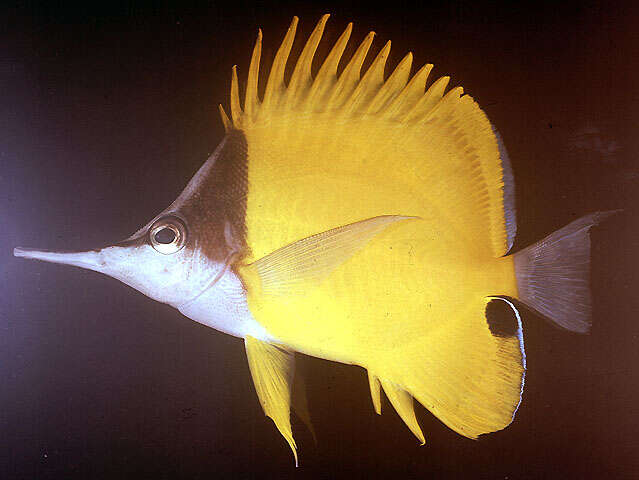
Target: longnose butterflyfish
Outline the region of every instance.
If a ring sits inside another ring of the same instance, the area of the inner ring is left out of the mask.
[[[419,442],[426,443],[414,410],[414,399],[455,432],[471,439],[504,428],[512,422],[522,398],[526,365],[522,324],[517,308],[522,303],[564,329],[586,333],[591,325],[589,230],[611,212],[590,213],[515,254],[510,253],[517,230],[513,174],[503,142],[480,106],[459,87],[448,89],[449,77],[443,76],[426,86],[433,66],[427,63],[412,74],[412,53],[408,53],[387,76],[385,70],[391,43],[386,43],[363,73],[362,68],[375,36],[370,32],[347,61],[343,56],[353,28],[349,23],[314,74],[311,67],[328,18],[325,14],[314,28],[294,64],[288,61],[299,21],[295,16],[273,60],[262,95],[259,81],[262,34],[260,29],[250,60],[242,104],[236,67],[231,68],[230,116],[219,106],[226,136],[175,201],[128,239],[101,249],[71,253],[15,248],[16,256],[77,266],[110,275],[158,301],[173,306],[188,318],[243,340],[254,386],[265,414],[272,419],[298,460],[291,425],[296,352],[366,369],[375,413],[381,413],[381,390]],[[292,67],[289,81],[285,81],[286,66]]]

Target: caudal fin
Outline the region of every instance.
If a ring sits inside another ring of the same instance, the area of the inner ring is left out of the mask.
[[[591,322],[590,271],[590,240],[589,229],[618,211],[608,211],[589,214],[569,224],[536,243],[514,254],[515,269],[520,300],[559,326],[572,331],[584,333],[589,330]]]

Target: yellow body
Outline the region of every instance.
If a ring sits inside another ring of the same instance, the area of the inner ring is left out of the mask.
[[[422,340],[475,305],[482,314],[485,297],[491,295],[517,296],[513,259],[496,257],[492,251],[486,212],[477,208],[472,184],[466,192],[459,188],[463,179],[452,178],[438,187],[429,176],[441,179],[436,164],[448,161],[442,152],[428,148],[427,138],[416,129],[400,125],[381,125],[378,131],[370,132],[347,123],[329,128],[298,124],[282,138],[259,139],[260,131],[247,135],[249,150],[249,192],[246,222],[253,261],[283,246],[316,233],[371,217],[390,214],[418,216],[419,220],[400,222],[376,237],[318,286],[309,286],[309,294],[286,297],[253,295],[249,288],[249,302],[253,314],[271,334],[295,350],[327,359],[356,364],[382,372],[390,356],[399,357],[416,353],[412,348],[422,349]],[[398,148],[389,131],[393,127],[403,138],[404,150]]]
[[[448,79],[439,79],[424,93],[424,84],[432,65],[425,66],[408,82],[412,58],[409,54],[386,81],[383,67],[391,44],[386,45],[361,80],[359,69],[373,37],[369,34],[339,77],[334,72],[351,29],[349,25],[313,80],[309,68],[325,22],[324,17],[306,44],[287,88],[283,82],[284,67],[295,31],[294,21],[274,61],[263,102],[256,97],[261,33],[251,61],[244,112],[240,108],[235,70],[231,98],[232,121],[225,118],[228,127],[242,130],[248,143],[248,189],[246,225],[250,254],[240,272],[248,292],[249,309],[260,324],[287,349],[367,368],[374,384],[378,377],[396,408],[415,433],[419,429],[404,396],[408,392],[452,428],[470,438],[505,427],[511,421],[520,399],[523,372],[521,347],[518,337],[499,338],[490,333],[484,314],[489,295],[518,296],[513,261],[505,255],[508,249],[504,215],[502,170],[497,142],[489,121],[474,101],[458,87],[443,95]],[[249,265],[282,247],[323,231],[383,215],[420,217],[393,223],[318,283],[309,281],[305,289],[292,295],[266,295],[261,288],[260,278]]]

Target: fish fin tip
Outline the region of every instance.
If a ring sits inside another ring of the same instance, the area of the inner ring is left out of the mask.
[[[296,445],[293,437],[290,419],[291,397],[294,372],[294,354],[276,345],[262,341],[247,335],[244,340],[249,368],[257,395],[264,412],[275,424],[277,429],[290,446],[297,461]]]
[[[242,109],[240,105],[239,92],[239,88],[237,70],[237,65],[233,65],[232,69],[231,84],[231,96],[230,100],[231,110],[231,117],[233,124],[234,128],[239,128],[241,121],[242,113]]]
[[[425,438],[417,420],[414,409],[413,398],[406,390],[395,384],[384,379],[380,379],[381,385],[387,397],[399,416],[420,443],[425,443]]]

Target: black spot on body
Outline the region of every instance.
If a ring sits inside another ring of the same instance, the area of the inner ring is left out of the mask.
[[[504,337],[516,336],[518,329],[518,322],[515,312],[507,302],[499,299],[492,299],[486,306],[485,313],[486,321],[493,336]]]

